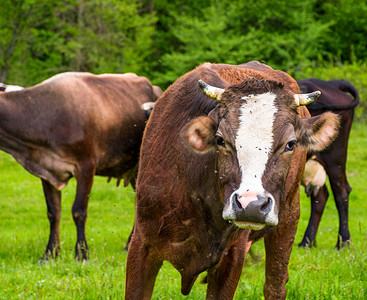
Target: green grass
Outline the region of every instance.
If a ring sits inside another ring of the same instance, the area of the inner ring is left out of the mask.
[[[114,182],[108,184],[105,178],[96,177],[89,205],[87,228],[87,237],[90,249],[90,260],[85,263],[75,262],[74,257],[74,248],[76,233],[71,214],[71,209],[76,183],[73,179],[63,192],[61,232],[61,255],[57,260],[41,266],[36,263],[43,253],[47,242],[49,231],[45,202],[40,181],[21,168],[12,157],[4,153],[0,154],[0,299],[123,299],[125,280],[126,254],[122,251],[133,224],[134,212],[134,193],[131,188],[116,187]],[[311,249],[300,249],[296,246],[300,241],[307,225],[310,212],[310,203],[302,191],[301,206],[301,217],[289,268],[290,279],[287,285],[289,299],[367,299],[367,202],[366,175],[367,165],[367,124],[357,122],[353,127],[349,144],[348,163],[348,177],[353,190],[350,196],[350,227],[352,242],[351,246],[340,251],[335,250],[338,230],[338,219],[335,204],[331,196],[328,202],[320,226],[317,238],[318,247]],[[253,255],[247,259],[234,299],[261,299],[264,280],[264,255],[263,242],[259,241],[252,248]],[[180,275],[169,263],[164,263],[156,282],[153,299],[205,299],[205,286],[197,280],[190,295],[185,297],[180,294]]]

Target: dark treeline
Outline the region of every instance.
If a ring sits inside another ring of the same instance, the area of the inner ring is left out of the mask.
[[[121,73],[132,72],[146,76],[164,89],[178,77],[204,61],[236,64],[254,60],[259,60],[296,76],[303,70],[323,61],[346,63],[365,62],[367,55],[367,5],[365,1],[345,0],[277,0],[142,0],[3,0],[0,9],[0,82],[30,86],[59,72],[70,71],[87,71],[95,73]]]

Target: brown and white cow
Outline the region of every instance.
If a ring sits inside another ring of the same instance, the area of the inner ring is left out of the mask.
[[[266,276],[264,292],[266,298],[286,298],[287,268],[299,217],[299,187],[306,158],[307,149],[319,151],[329,144],[337,132],[338,118],[331,112],[314,118],[301,119],[309,116],[306,107],[296,107],[307,102],[319,94],[299,95],[297,83],[287,74],[256,62],[251,62],[238,66],[219,64],[203,64],[176,81],[157,101],[144,134],[139,165],[137,188],[135,229],[128,253],[126,284],[126,299],[151,299],[156,276],[164,260],[168,261],[180,272],[182,280],[181,291],[185,296],[189,293],[198,275],[207,270],[207,299],[232,299],[242,270],[246,251],[252,243],[261,237],[265,237],[266,259]],[[198,81],[204,91],[199,90]],[[220,103],[208,97],[216,98]]]
[[[338,249],[344,245],[349,245],[351,238],[348,223],[348,210],[349,196],[351,189],[347,179],[346,170],[347,153],[349,136],[354,116],[354,111],[359,102],[359,95],[357,90],[350,82],[343,80],[336,80],[326,81],[310,78],[312,79],[296,80],[302,92],[307,93],[317,90],[321,91],[321,96],[314,102],[306,106],[313,117],[329,111],[336,113],[340,116],[340,128],[339,133],[335,140],[324,150],[315,154],[315,160],[323,165],[329,178],[330,184],[334,197],[339,217],[339,228],[338,237],[336,245]],[[299,246],[306,247],[311,247],[316,245],[316,236],[318,228],[329,194],[326,184],[320,186],[318,193],[311,193],[311,213],[309,223],[303,238]],[[311,152],[309,156],[314,155]]]
[[[61,210],[61,191],[71,177],[75,177],[77,182],[76,194],[72,212],[77,231],[76,256],[83,259],[87,258],[87,245],[85,230],[88,202],[94,175],[124,178],[127,184],[130,180],[134,185],[141,141],[146,121],[145,113],[140,108],[143,103],[157,99],[159,95],[154,93],[152,85],[148,79],[131,73],[125,74],[110,74],[94,75],[90,73],[69,72],[57,75],[35,86],[20,91],[0,93],[0,149],[9,153],[28,171],[41,179],[46,200],[50,225],[50,235],[44,258],[57,255],[59,251],[59,226]]]

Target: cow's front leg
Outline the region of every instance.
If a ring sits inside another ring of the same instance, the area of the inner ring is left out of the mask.
[[[75,200],[73,204],[72,211],[73,218],[76,226],[77,234],[77,240],[75,248],[75,254],[77,259],[81,259],[86,260],[88,257],[88,249],[85,232],[85,227],[87,216],[88,201],[90,196],[91,188],[93,183],[93,179],[95,172],[95,168],[93,163],[87,162],[80,166],[79,167],[76,175],[75,176],[77,183],[76,195]]]
[[[60,244],[59,237],[59,226],[61,214],[61,192],[55,189],[51,184],[46,181],[42,179],[43,190],[46,199],[47,209],[47,214],[50,224],[50,232],[49,241],[47,245],[45,253],[41,259],[40,259],[39,263],[46,261],[49,257],[56,258],[59,253]]]
[[[292,209],[288,209],[281,218],[282,222],[279,223],[277,227],[265,236],[266,264],[265,270],[266,276],[264,288],[264,293],[265,299],[286,299],[286,284],[288,280],[288,265],[297,228],[299,217],[299,205],[294,205]]]
[[[128,253],[126,271],[126,281],[125,300],[144,300],[151,299],[157,274],[162,264],[161,260],[151,252],[151,248],[144,244],[136,227],[135,226]]]
[[[248,242],[249,230],[245,231],[240,231],[235,233],[231,245],[227,248],[225,250],[218,265],[208,271],[207,279],[208,283],[206,299],[233,299],[240,277],[244,263],[245,255],[252,243]]]
[[[127,252],[129,248],[133,234],[134,230],[134,226],[132,230],[132,231],[129,236],[125,246],[123,250],[125,252]]]
[[[134,224],[131,232],[129,236],[125,246],[123,250],[125,252],[127,252],[129,248],[129,244],[130,245],[134,230],[135,225]],[[130,183],[136,193],[136,179],[134,176],[130,181]]]

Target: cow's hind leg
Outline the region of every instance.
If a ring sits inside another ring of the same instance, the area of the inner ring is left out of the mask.
[[[154,287],[156,277],[162,264],[162,261],[151,253],[150,248],[144,245],[135,229],[129,248],[127,260],[126,283],[125,300],[144,300],[151,299]]]
[[[337,138],[331,146],[323,152],[320,152],[325,163],[326,171],[329,177],[331,187],[336,204],[339,216],[339,232],[336,246],[338,249],[344,245],[349,244],[350,240],[350,234],[348,224],[348,202],[351,189],[348,183],[346,175],[346,169],[347,153],[349,134],[351,129],[353,117],[353,110],[348,110],[340,112],[341,120],[341,125],[339,134]]]
[[[336,165],[334,169],[329,174],[330,183],[333,193],[339,216],[339,229],[338,238],[336,246],[337,249],[340,249],[341,247],[350,243],[350,235],[348,223],[348,210],[349,194],[351,190],[346,178],[345,169],[341,166]]]
[[[47,207],[47,214],[50,224],[50,232],[49,241],[47,245],[46,250],[44,255],[39,262],[40,264],[49,258],[49,257],[56,258],[59,253],[60,242],[59,241],[59,226],[61,214],[61,192],[55,189],[51,184],[46,181],[42,179],[43,190],[46,199]]]
[[[237,287],[240,276],[243,268],[249,231],[241,232],[241,235],[236,237],[238,242],[234,242],[230,247],[226,249],[218,265],[208,271],[207,278],[207,282],[208,282],[206,299],[233,299],[235,291]]]
[[[95,173],[95,168],[93,163],[87,162],[80,166],[75,176],[77,182],[76,195],[75,200],[73,204],[72,211],[73,218],[76,226],[77,234],[77,240],[75,248],[75,254],[77,259],[84,260],[88,259],[88,249],[85,232],[85,226],[87,217],[87,213],[88,203],[93,182],[93,178]]]
[[[319,189],[317,196],[311,195],[311,213],[309,222],[302,241],[298,246],[306,248],[311,248],[312,246],[316,246],[316,236],[320,221],[329,195],[326,184]]]

